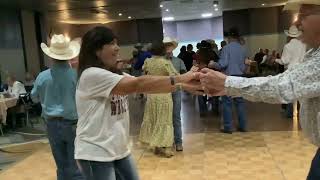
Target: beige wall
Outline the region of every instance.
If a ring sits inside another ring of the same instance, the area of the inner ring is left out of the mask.
[[[0,60],[1,58],[0,64],[2,81],[5,81],[5,79],[8,73],[15,75],[17,78],[17,80],[24,81],[25,75],[24,59],[23,50],[21,49],[0,49]]]
[[[259,48],[268,49],[271,51],[274,50],[276,50],[281,53],[282,50],[284,45],[286,44],[286,38],[285,34],[280,34],[276,33],[278,34],[270,34],[252,35],[246,36],[244,37],[246,41],[246,46],[248,50],[248,53],[250,57],[254,57],[255,53],[257,52]]]

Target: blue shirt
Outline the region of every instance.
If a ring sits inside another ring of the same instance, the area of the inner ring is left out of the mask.
[[[77,75],[76,71],[72,69],[68,63],[57,63],[53,65],[53,67],[47,70],[40,73],[36,79],[34,86],[31,93],[32,100],[35,102],[40,102],[42,107],[42,115],[44,118],[55,117],[62,117],[66,119],[72,120],[76,120],[78,118],[76,109],[75,96],[77,81]]]
[[[144,51],[140,51],[138,54],[137,58],[137,62],[135,63],[134,68],[136,70],[141,70],[143,65],[144,65],[144,61],[148,58],[151,58],[152,56],[153,55],[149,52]]]
[[[223,48],[221,54],[219,62],[216,64],[216,68],[223,71],[226,75],[241,76],[243,75],[245,71],[245,67],[246,51],[238,42],[231,42]]]
[[[173,56],[171,60],[172,63],[178,73],[181,73],[181,71],[187,72],[186,67],[183,61],[179,58]]]

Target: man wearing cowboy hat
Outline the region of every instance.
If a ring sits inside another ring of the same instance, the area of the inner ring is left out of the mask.
[[[289,0],[285,7],[285,10],[299,10],[299,15],[297,24],[303,33],[301,39],[307,46],[311,48],[306,54],[302,63],[298,66],[289,69],[283,73],[275,76],[252,78],[248,78],[227,76],[218,72],[207,69],[203,69],[199,78],[206,93],[213,95],[221,95],[225,94],[231,96],[241,96],[251,101],[261,101],[269,103],[290,103],[297,100],[301,103],[300,118],[300,122],[303,132],[312,143],[318,147],[318,150],[311,164],[311,166],[307,180],[320,180],[320,0]]]
[[[228,35],[228,44],[223,48],[220,59],[217,63],[213,63],[211,67],[215,69],[223,71],[225,74],[235,76],[243,76],[245,71],[245,61],[247,57],[246,51],[243,47],[239,42],[240,34],[237,28],[234,27],[229,30]],[[232,112],[232,107],[233,101],[236,106],[238,116],[239,126],[237,130],[241,132],[247,132],[247,127],[246,123],[247,121],[245,109],[245,104],[244,99],[240,97],[222,96],[223,112],[223,120],[224,128],[220,131],[224,133],[232,134],[233,127],[232,118],[233,113]]]
[[[181,122],[181,91],[177,91],[172,93],[173,105],[173,117],[174,135],[174,139],[176,151],[183,151],[182,133]],[[184,63],[181,59],[174,56],[173,55],[173,51],[178,47],[178,43],[174,40],[169,37],[165,37],[163,40],[164,45],[165,43],[166,48],[167,56],[166,54],[167,59],[171,61],[177,72],[182,73],[180,74],[187,72],[186,67]]]
[[[282,56],[280,59],[276,59],[275,61],[280,64],[285,66],[287,68],[285,69],[291,68],[295,65],[300,63],[303,61],[306,51],[306,46],[300,39],[301,34],[302,36],[302,32],[297,29],[296,25],[292,25],[289,30],[286,30],[284,31],[288,38],[288,42],[284,47],[283,51]]]
[[[298,64],[302,63],[305,55],[306,53],[306,46],[300,39],[301,34],[302,36],[302,32],[295,26],[297,25],[292,25],[289,29],[284,31],[288,38],[288,42],[284,47],[282,55],[280,59],[275,59],[275,63],[276,61],[277,63],[285,66],[285,69],[291,68]],[[293,117],[293,103],[289,103],[286,107],[286,115],[289,119]]]
[[[51,68],[40,73],[35,82],[31,94],[32,100],[35,102],[40,102],[42,107],[42,115],[47,123],[47,129],[48,137],[51,148],[57,167],[57,180],[82,180],[83,178],[78,169],[74,157],[74,141],[76,133],[76,126],[78,117],[77,114],[75,100],[75,95],[77,80],[77,72],[71,68],[68,62],[68,60],[75,58],[79,54],[80,46],[78,42],[74,41],[69,42],[69,40],[62,35],[53,35],[51,39],[50,47],[43,43],[40,44],[43,52],[52,59],[53,63]]]

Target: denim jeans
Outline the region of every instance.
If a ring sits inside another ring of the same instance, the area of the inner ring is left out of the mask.
[[[292,118],[293,116],[293,103],[289,103],[291,104],[287,104],[286,109],[286,117],[288,118]]]
[[[174,140],[175,144],[182,144],[182,133],[181,116],[181,91],[177,91],[172,93],[173,105],[173,117],[174,135]]]
[[[65,120],[67,119],[57,120],[53,119],[51,120],[47,120],[47,127],[48,137],[52,152],[57,168],[57,180],[82,180],[84,179],[77,167],[76,162],[74,158],[74,141],[76,134],[76,125],[77,121],[73,120]]]
[[[207,96],[204,96],[200,95],[199,97],[198,95],[199,110],[201,114],[204,113],[206,113],[208,111],[207,104]]]
[[[307,179],[308,180],[319,180],[320,178],[320,149],[319,147],[315,155],[313,160],[312,161],[309,173]]]
[[[245,104],[244,99],[240,97],[234,98],[226,96],[224,96],[222,97],[223,109],[224,129],[225,130],[232,131],[232,102],[236,103],[235,104],[239,122],[239,128],[244,129],[246,129],[246,121]]]
[[[95,161],[77,160],[79,168],[86,180],[139,180],[139,179],[136,167],[131,155],[128,156],[128,157],[118,160],[111,162],[99,162]]]

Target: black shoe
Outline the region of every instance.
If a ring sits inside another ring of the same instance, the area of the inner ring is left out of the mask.
[[[228,134],[232,134],[232,131],[229,130],[225,130],[221,129],[220,132]]]
[[[241,128],[236,129],[240,132],[249,132],[247,130],[242,128]]]

